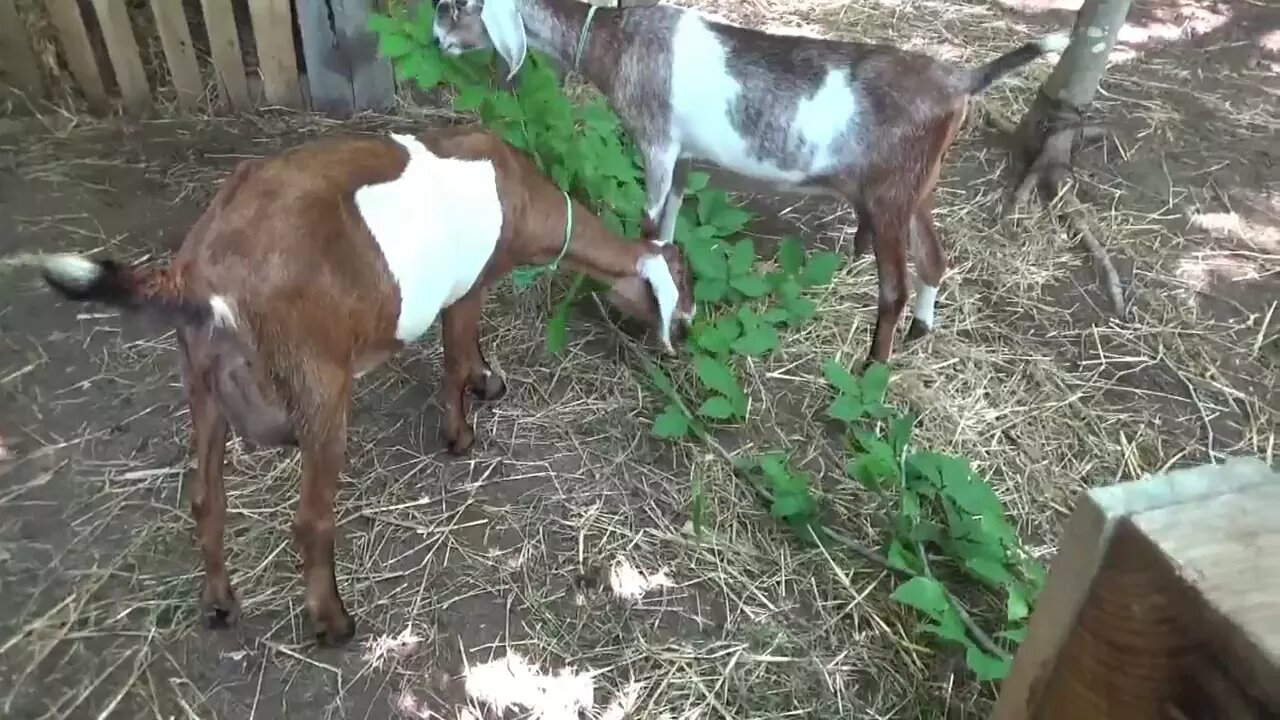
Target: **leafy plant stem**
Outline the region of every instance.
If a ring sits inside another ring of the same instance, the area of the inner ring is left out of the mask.
[[[949,603],[954,607],[961,622],[977,643],[987,652],[1004,660],[1011,660],[1010,654],[1000,648],[988,634],[978,626],[966,608],[944,584],[938,583],[942,588]],[[921,561],[925,576],[936,581],[937,579],[933,574],[923,542],[916,542],[916,550]]]

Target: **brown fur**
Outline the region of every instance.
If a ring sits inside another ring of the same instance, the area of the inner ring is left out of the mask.
[[[313,141],[270,158],[243,162],[227,177],[167,267],[144,265],[107,271],[88,288],[73,288],[46,273],[50,283],[68,297],[160,311],[177,327],[183,382],[189,404],[196,468],[187,485],[205,570],[201,606],[209,626],[234,623],[240,610],[224,564],[223,539],[226,508],[222,462],[229,430],[256,444],[298,446],[303,457],[296,533],[302,556],[306,607],[322,639],[335,644],[352,636],[355,627],[339,595],[333,569],[334,501],[338,476],[345,464],[348,407],[353,377],[375,367],[402,347],[395,335],[400,297],[380,250],[357,211],[352,194],[361,186],[397,178],[408,160],[403,149],[387,137],[352,137]],[[566,220],[562,195],[529,158],[488,132],[458,127],[418,136],[435,155],[493,161],[505,218],[495,252],[468,294],[441,312],[445,367],[441,391],[444,439],[451,453],[466,453],[475,442],[474,431],[467,421],[466,389],[484,399],[497,399],[506,385],[488,366],[479,345],[479,320],[487,289],[517,265],[549,262],[560,252]],[[610,284],[612,302],[629,313],[654,323],[658,313],[647,281],[637,276],[637,262],[646,254],[662,252],[679,289],[679,310],[690,314],[693,305],[682,257],[677,249],[627,241],[610,233],[584,206],[574,202],[574,230],[564,264]],[[209,301],[215,294],[230,303],[236,323],[221,322]],[[201,312],[173,312],[174,308],[196,308]]]

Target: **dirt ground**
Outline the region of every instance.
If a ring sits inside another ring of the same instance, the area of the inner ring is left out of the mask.
[[[234,440],[228,454],[228,563],[246,615],[236,630],[209,633],[195,622],[199,564],[181,482],[189,461],[173,334],[100,308],[57,303],[36,278],[0,264],[0,433],[15,458],[0,464],[0,716],[8,718],[460,718],[465,668],[514,651],[549,669],[594,670],[595,703],[619,709],[613,718],[962,717],[982,715],[994,693],[913,634],[913,617],[888,602],[889,580],[876,568],[799,549],[720,463],[696,445],[671,446],[648,436],[653,403],[619,338],[588,308],[575,316],[565,357],[550,356],[540,338],[553,287],[522,295],[503,288],[486,308],[486,354],[508,376],[509,395],[473,411],[479,442],[472,457],[454,460],[441,450],[435,397],[441,353],[429,340],[360,380],[353,409],[350,463],[339,494],[339,585],[358,623],[358,640],[344,650],[316,649],[305,624],[291,531],[298,464],[292,452],[249,449]],[[961,137],[939,192],[937,215],[952,266],[941,293],[939,333],[899,352],[889,399],[921,414],[920,442],[970,458],[997,489],[1028,543],[1047,562],[1074,495],[1085,487],[1230,455],[1254,454],[1274,462],[1280,397],[1280,145],[1276,145],[1280,25],[1277,10],[1249,0],[1203,4],[1137,3],[1096,109],[1116,139],[1081,154],[1080,189],[1133,296],[1128,319],[1109,318],[1088,259],[1044,212],[998,220],[1007,156],[995,134],[976,121]],[[269,112],[256,118],[95,122],[63,116],[0,119],[0,258],[31,251],[98,251],[132,259],[173,248],[233,164],[322,134],[410,129],[449,115],[342,123]],[[823,479],[832,522],[871,545],[879,543],[872,500],[840,482],[841,449],[821,428],[821,361],[861,359],[874,306],[874,269],[866,260],[849,264],[820,300],[820,316],[748,375],[755,419],[738,434],[743,445],[792,448],[794,459]],[[1070,23],[1074,7],[914,2],[795,4],[761,0],[711,9],[747,23],[911,44],[974,63],[1038,30]],[[765,241],[785,230],[828,248],[850,247],[854,220],[837,205],[753,197],[766,219],[754,229]],[[979,106],[1016,119],[1050,68],[1042,62],[994,88]],[[611,595],[609,570],[622,560],[672,581],[630,604]],[[709,543],[695,544],[687,528],[692,479],[707,487]]]

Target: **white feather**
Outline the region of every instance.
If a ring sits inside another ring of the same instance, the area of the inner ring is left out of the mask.
[[[1071,40],[1071,35],[1067,32],[1060,32],[1044,36],[1035,42],[1041,50],[1046,53],[1059,53],[1065,51],[1069,45]]]
[[[96,263],[83,256],[74,254],[55,254],[41,257],[41,263],[48,274],[61,284],[81,289],[86,288],[99,278],[102,272],[100,266]]]

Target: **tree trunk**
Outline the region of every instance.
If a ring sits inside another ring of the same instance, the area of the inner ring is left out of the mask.
[[[1077,15],[1070,44],[1019,125],[1016,136],[1026,172],[1039,174],[1039,181],[1057,187],[1069,171],[1072,152],[1077,141],[1084,136],[1095,134],[1085,128],[1083,118],[1096,93],[1105,71],[1108,58],[1130,7],[1130,0],[1086,0]]]

